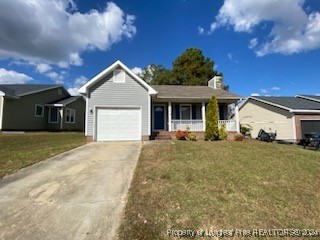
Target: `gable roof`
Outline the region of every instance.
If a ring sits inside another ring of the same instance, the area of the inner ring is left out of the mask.
[[[240,109],[251,99],[271,105],[288,111],[294,113],[320,113],[320,103],[301,98],[295,97],[277,97],[257,96],[251,96],[238,108]]]
[[[302,98],[314,101],[320,102],[320,96],[314,95],[296,95],[297,98]]]
[[[156,94],[157,92],[144,81],[121,62],[122,61],[117,60],[117,61],[107,68],[94,77],[80,88],[78,91],[80,93],[84,95],[88,94],[87,93],[87,90],[96,83],[101,80],[115,69],[119,67],[120,67],[126,71],[129,75],[144,87],[148,90],[149,94]]]
[[[67,92],[62,85],[58,85],[38,84],[1,84],[0,87],[0,91],[4,94],[2,95],[7,96],[15,98],[19,98],[19,97],[35,93],[57,88],[61,87]]]
[[[185,99],[210,99],[212,95],[215,95],[217,99],[227,99],[238,100],[243,99],[243,97],[221,89],[216,89],[206,86],[195,86],[173,85],[152,85],[150,86],[158,92],[157,97],[158,98],[162,98],[164,99],[169,98],[173,98],[178,99],[176,98]]]

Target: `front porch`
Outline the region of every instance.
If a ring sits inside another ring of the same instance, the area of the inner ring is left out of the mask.
[[[153,132],[157,132],[166,131],[173,132],[179,130],[184,130],[188,129],[194,132],[204,132],[206,127],[206,119],[205,114],[207,102],[196,103],[162,102],[156,102],[152,104],[152,128]],[[219,127],[224,123],[228,132],[240,132],[239,121],[238,123],[237,118],[238,114],[236,109],[235,114],[235,119],[228,119],[228,105],[232,103],[228,102],[218,102],[219,110]]]

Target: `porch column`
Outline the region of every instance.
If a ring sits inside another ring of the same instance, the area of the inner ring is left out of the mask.
[[[235,108],[235,113],[236,127],[238,133],[240,133],[240,129],[239,114],[239,108],[237,105]]]
[[[202,102],[202,109],[201,107],[202,113],[203,127],[203,131],[207,130],[206,129],[206,123],[205,108],[205,102]]]
[[[171,102],[168,102],[168,130],[171,131],[172,131],[171,120],[172,122],[172,107]]]

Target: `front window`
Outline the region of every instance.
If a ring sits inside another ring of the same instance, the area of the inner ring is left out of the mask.
[[[75,123],[75,111],[76,110],[72,109],[67,108],[66,111],[66,123]]]
[[[35,107],[35,116],[38,117],[43,117],[44,113],[44,107],[42,105],[38,105],[38,103]]]
[[[191,105],[181,105],[181,110],[180,115],[182,120],[190,120],[191,118]]]
[[[50,108],[49,111],[49,123],[58,123],[58,109],[56,108]]]

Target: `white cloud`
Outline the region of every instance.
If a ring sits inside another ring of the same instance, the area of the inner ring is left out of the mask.
[[[85,84],[88,80],[85,76],[84,77],[83,75],[75,79],[75,85],[79,87],[80,87]]]
[[[249,47],[250,49],[254,49],[258,44],[258,42],[257,38],[254,38],[250,40],[248,48]]]
[[[135,67],[131,69],[133,72],[139,76],[142,74],[143,70],[139,67]]]
[[[204,28],[200,27],[198,27],[198,31],[199,35],[205,34],[204,33]]]
[[[271,90],[275,91],[279,91],[280,89],[281,88],[274,86],[276,87],[272,87]]]
[[[268,90],[264,89],[259,90],[263,93],[266,93],[264,94],[268,93]]]
[[[251,96],[260,96],[260,94],[256,93],[252,93]]]
[[[73,96],[80,95],[77,90],[89,80],[84,76],[83,75],[79,77],[75,79],[75,80],[71,87],[68,88],[68,92]]]
[[[53,69],[52,68],[50,65],[43,63],[39,63],[41,64],[37,64],[36,67],[36,71],[42,74],[43,73],[47,72]]]
[[[319,96],[320,96],[320,93],[314,95]]]
[[[52,71],[53,72],[49,72],[45,74],[48,77],[55,81],[56,84],[64,84],[65,75],[66,77],[67,73],[64,71],[62,71],[59,73]]]
[[[0,3],[0,59],[7,59],[12,58],[16,60],[23,60],[29,63],[36,63],[57,64],[61,67],[68,67],[68,65],[73,65],[78,66],[83,64],[80,54],[84,51],[88,51],[96,50],[105,51],[124,38],[132,38],[136,33],[136,28],[134,24],[135,17],[124,13],[115,3],[109,2],[102,11],[92,10],[90,12],[82,13],[76,10],[76,6],[74,2],[70,0],[53,0],[49,1],[45,0],[1,0]]]
[[[232,53],[228,53],[227,56],[230,61],[235,63],[239,63],[239,61],[235,60],[233,57]]]
[[[257,38],[252,39],[249,44],[249,48],[253,48],[258,57],[273,53],[290,54],[316,49],[320,47],[320,12],[307,13],[303,8],[305,0],[224,0],[224,3],[216,17],[216,21],[211,24],[211,29],[207,32],[210,34],[219,27],[231,26],[237,32],[253,32],[255,28],[260,27],[262,28],[266,22],[274,24],[268,36],[258,42]]]
[[[23,84],[29,81],[33,80],[33,78],[25,74],[16,72],[16,71],[11,70],[7,70],[3,68],[0,68],[0,84]]]
[[[79,96],[80,94],[78,92],[78,88],[76,87],[72,87],[74,88],[68,88],[68,91],[71,96]]]

